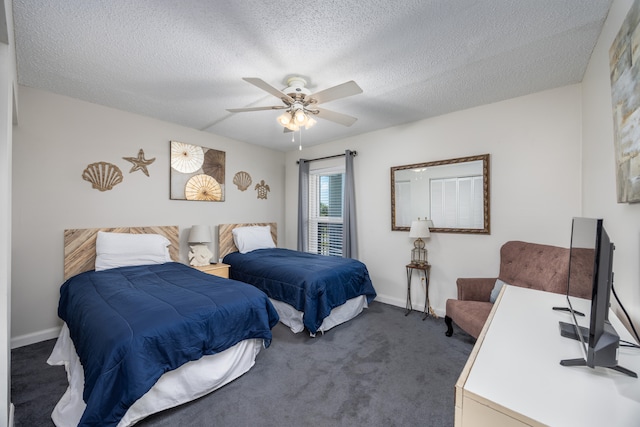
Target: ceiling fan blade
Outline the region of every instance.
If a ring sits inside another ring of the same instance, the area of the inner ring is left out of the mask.
[[[346,126],[350,126],[357,121],[357,118],[344,114],[321,108],[313,108],[318,112],[317,115],[318,117]]]
[[[233,113],[240,112],[249,112],[253,111],[272,110],[276,110],[288,108],[287,107],[283,105],[281,106],[272,106],[256,107],[242,108],[228,109],[226,110]]]
[[[318,92],[307,96],[306,98],[310,98],[315,99],[317,104],[323,103],[346,97],[362,93],[364,91],[353,81],[349,81],[344,83]]]
[[[280,90],[267,83],[263,80],[259,78],[242,78],[246,81],[267,92],[280,99],[285,100],[290,103],[294,103],[294,99]]]

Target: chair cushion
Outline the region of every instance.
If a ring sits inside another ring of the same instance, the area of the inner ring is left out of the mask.
[[[448,299],[446,303],[446,314],[462,329],[470,335],[477,339],[491,311],[493,304],[488,301],[462,301],[454,299]]]

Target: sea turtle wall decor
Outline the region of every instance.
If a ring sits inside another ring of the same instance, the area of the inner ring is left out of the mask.
[[[259,184],[256,184],[255,189],[257,192],[257,198],[260,199],[267,199],[267,194],[270,190],[269,184],[268,186],[263,179]]]

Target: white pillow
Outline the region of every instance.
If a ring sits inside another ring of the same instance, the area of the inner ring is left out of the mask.
[[[232,232],[234,242],[240,253],[243,254],[254,250],[268,248],[274,248],[276,247],[271,236],[270,226],[250,226],[248,227],[238,227],[233,229]]]
[[[143,265],[150,264],[160,264],[172,261],[170,256],[168,247],[171,243],[166,237],[156,234],[134,234],[105,232],[99,231],[97,236],[96,247],[96,255],[95,270],[100,271],[117,267]]]

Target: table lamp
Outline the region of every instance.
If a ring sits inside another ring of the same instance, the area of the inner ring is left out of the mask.
[[[188,255],[189,257],[190,265],[195,266],[204,266],[209,264],[213,254],[207,246],[212,240],[210,227],[203,225],[194,225],[191,229],[188,240],[191,250]]]
[[[427,251],[425,248],[425,243],[422,239],[430,236],[430,227],[433,227],[433,222],[427,219],[423,220],[417,219],[419,220],[413,221],[412,220],[409,237],[411,238],[415,238],[414,247],[411,252],[411,263],[422,266],[427,265]]]

